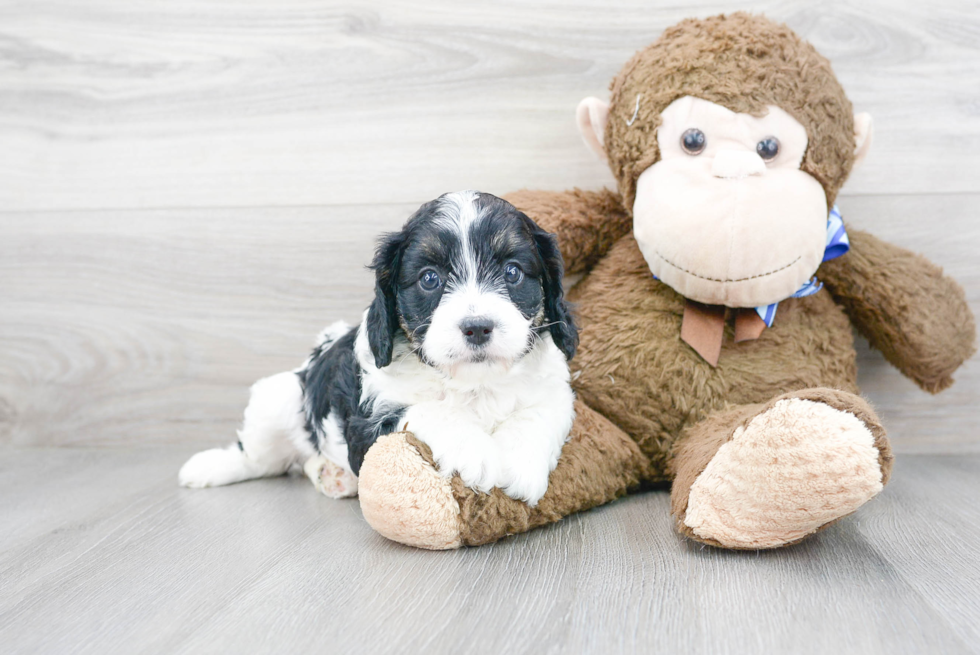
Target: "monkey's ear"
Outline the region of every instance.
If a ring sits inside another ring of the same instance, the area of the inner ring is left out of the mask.
[[[873,134],[873,123],[870,114],[866,113],[857,113],[854,117],[855,141],[855,166],[859,165],[865,158],[871,146]]]
[[[609,109],[609,104],[595,97],[587,97],[580,102],[577,108],[576,116],[577,124],[583,139],[588,147],[603,161],[607,161],[607,155],[603,143],[606,124],[608,119]]]

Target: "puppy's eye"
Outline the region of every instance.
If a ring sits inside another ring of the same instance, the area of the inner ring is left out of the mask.
[[[687,153],[693,156],[699,155],[704,149],[706,145],[706,138],[703,132],[696,128],[692,128],[685,131],[681,137],[681,147]]]
[[[524,273],[518,265],[512,263],[506,265],[504,268],[504,279],[506,283],[513,285],[517,284],[524,278]]]
[[[440,276],[434,271],[430,269],[422,273],[419,279],[419,284],[422,289],[428,291],[432,291],[440,287],[442,282]]]
[[[780,141],[775,137],[770,136],[759,142],[756,147],[757,152],[762,159],[767,162],[772,160],[779,154]]]

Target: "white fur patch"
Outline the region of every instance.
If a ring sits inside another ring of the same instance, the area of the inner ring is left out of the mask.
[[[479,352],[479,357],[498,362],[513,362],[523,354],[531,337],[531,320],[524,317],[503,290],[499,292],[483,290],[474,282],[467,282],[463,288],[449,290],[445,293],[433,315],[424,340],[422,350],[429,362],[442,368],[452,376],[459,362],[465,362],[475,354],[459,327],[468,319],[476,317],[487,319],[494,324],[492,338]]]
[[[319,452],[336,465],[353,475],[349,462],[349,449],[339,420],[334,411],[330,413],[323,421],[323,433],[325,438],[321,439],[318,445]]]
[[[336,341],[347,334],[351,329],[351,325],[342,320],[333,323],[322,330],[316,339],[315,346],[326,349]]]
[[[447,194],[441,198],[441,213],[437,223],[457,234],[461,246],[460,251],[462,259],[453,263],[454,267],[462,280],[475,280],[477,275],[477,268],[470,242],[470,228],[482,218],[477,208],[476,202],[477,194],[472,191],[462,191]]]
[[[204,451],[193,456],[181,469],[178,476],[181,485],[195,488],[225,485],[246,480],[283,474],[293,465],[304,461],[315,453],[304,423],[302,390],[298,377],[292,372],[284,372],[260,380],[252,386],[249,404],[245,409],[243,427],[238,433],[240,446],[236,443],[226,448]]]
[[[569,374],[565,357],[547,334],[538,339],[529,353],[510,367],[490,362],[459,365],[453,377],[423,363],[409,351],[396,352],[391,365],[382,369],[375,366],[362,322],[355,345],[355,352],[363,371],[363,397],[373,397],[375,403],[401,404],[409,406],[397,429],[410,431],[430,447],[441,474],[448,477],[457,472],[466,485],[484,492],[498,486],[512,497],[527,501],[533,506],[546,492],[550,473],[555,467],[572,425],[574,396],[569,385]]]

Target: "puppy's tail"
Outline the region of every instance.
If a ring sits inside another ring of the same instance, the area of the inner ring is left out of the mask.
[[[315,349],[321,352],[328,350],[332,345],[336,341],[350,332],[351,326],[346,321],[340,320],[328,326],[321,331],[316,340]]]

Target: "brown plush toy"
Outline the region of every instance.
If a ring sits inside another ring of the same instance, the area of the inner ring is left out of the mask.
[[[559,238],[568,273],[585,273],[569,294],[579,317],[581,343],[571,367],[577,396],[576,421],[546,495],[534,509],[498,491],[482,495],[436,473],[426,447],[406,432],[383,437],[369,450],[360,474],[361,507],[370,525],[392,540],[426,548],[448,548],[486,543],[610,501],[651,482],[672,481],[671,501],[678,531],[695,540],[726,548],[757,549],[793,544],[851,512],[878,493],[889,478],[893,456],[878,416],[858,395],[852,325],[898,369],[933,394],[952,384],[952,374],[974,351],[975,325],[961,288],[926,259],[854,229],[846,238],[833,204],[854,163],[868,151],[871,118],[854,113],[827,60],[785,26],[742,13],[679,23],[628,62],[612,83],[610,104],[590,97],[580,104],[578,117],[586,142],[610,163],[619,191],[517,192],[508,199]]]

